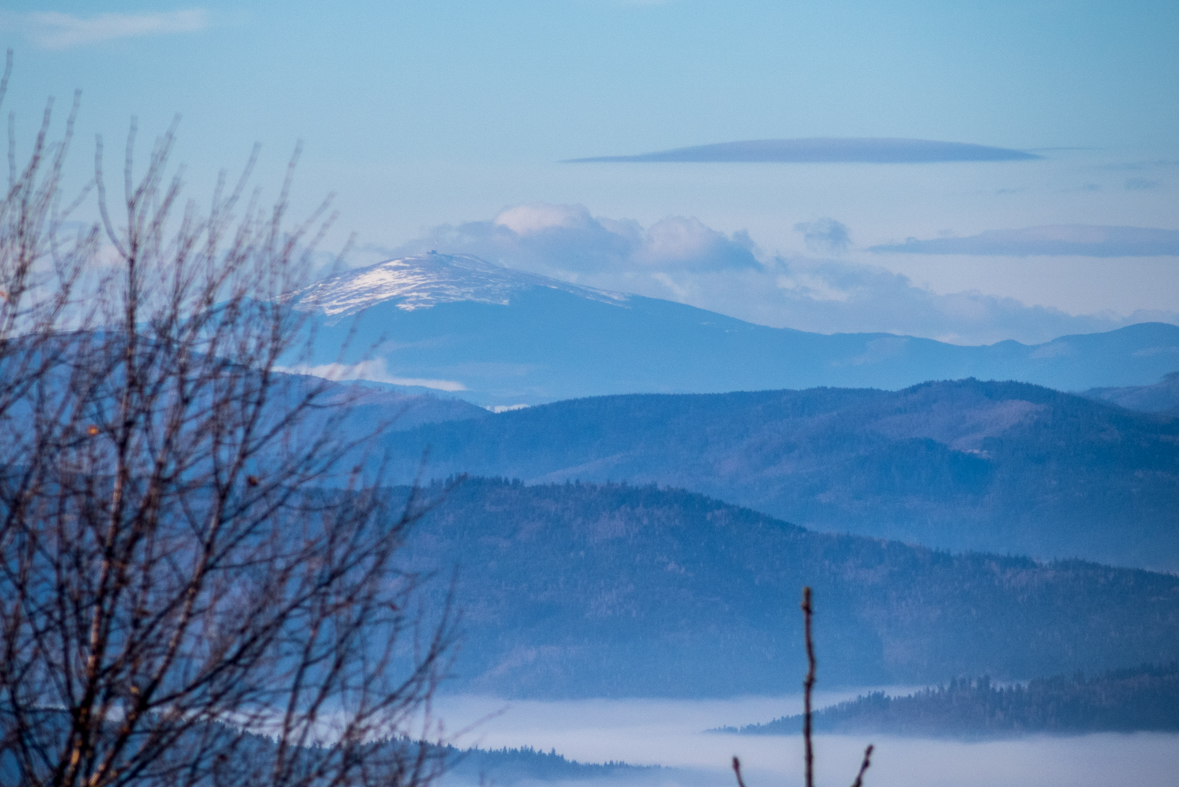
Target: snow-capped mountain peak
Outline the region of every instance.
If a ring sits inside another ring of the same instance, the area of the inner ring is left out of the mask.
[[[293,297],[297,308],[319,312],[332,319],[354,314],[378,303],[393,301],[399,310],[410,311],[429,308],[440,303],[467,301],[507,305],[512,295],[530,288],[544,287],[565,291],[596,301],[618,304],[628,301],[628,295],[571,284],[547,277],[506,268],[469,255],[448,255],[431,252],[427,254],[389,260],[365,268],[347,271],[326,278],[295,293]]]

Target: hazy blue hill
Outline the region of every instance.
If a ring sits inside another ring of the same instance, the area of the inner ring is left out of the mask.
[[[817,529],[899,538],[939,547],[1021,553],[1045,557],[1075,557],[1168,570],[1179,569],[1179,419],[1138,413],[1032,385],[967,380],[924,384],[898,392],[858,389],[822,389],[703,395],[636,395],[572,400],[470,421],[437,424],[389,437],[394,467],[405,478],[416,471],[423,449],[430,447],[430,473],[439,477],[458,472],[514,477],[537,482],[626,480],[686,487]]]
[[[1174,415],[1179,415],[1179,370],[1168,374],[1159,382],[1152,385],[1105,388],[1096,388],[1085,391],[1080,394],[1089,398],[1103,400],[1133,410],[1148,412],[1163,412]]]
[[[814,586],[818,613],[816,627],[824,686],[938,682],[954,676],[986,674],[1009,679],[1081,670],[1101,670],[1179,658],[1179,577],[1075,561],[1041,564],[1025,558],[978,554],[955,555],[891,541],[811,532],[758,513],[687,492],[636,486],[575,484],[532,486],[495,480],[467,479],[424,519],[409,546],[410,566],[424,569],[459,564],[458,597],[466,632],[450,689],[520,696],[693,696],[796,691],[804,669],[798,601],[803,584]],[[434,589],[444,591],[446,571]]]
[[[602,292],[496,266],[474,258],[434,254],[397,260],[339,275],[313,286],[302,298],[317,323],[317,363],[335,363],[345,342],[352,349],[345,362],[376,361],[398,379],[446,381],[466,387],[463,396],[481,405],[533,404],[577,397],[631,393],[695,393],[829,386],[898,389],[928,380],[970,377],[1021,380],[1064,390],[1150,384],[1174,369],[1179,353],[1179,326],[1149,322],[1102,334],[1067,336],[1034,347],[1010,341],[988,346],[958,346],[927,339],[878,333],[828,335],[760,326],[693,307],[657,299]]]
[[[868,732],[929,737],[993,737],[1037,733],[1074,734],[1098,732],[1179,731],[1179,663],[1162,666],[1146,666],[1106,673],[1086,680],[1083,674],[1031,680],[1027,685],[997,685],[986,678],[957,680],[907,696],[893,697],[877,692],[815,712],[814,727],[817,732],[856,733]],[[728,731],[746,734],[798,734],[803,726],[800,714]]]
[[[377,424],[388,421],[390,429],[394,431],[410,430],[427,424],[484,418],[491,414],[486,409],[462,400],[448,397],[444,398],[432,392],[409,393],[392,386],[380,386],[369,383],[340,383],[331,400],[348,401],[348,409],[345,428],[353,433],[375,428]]]

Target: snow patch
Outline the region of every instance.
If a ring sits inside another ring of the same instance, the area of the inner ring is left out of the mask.
[[[487,406],[486,409],[494,413],[500,413],[520,410],[528,408],[530,405],[521,403],[520,404],[506,405],[499,405]]]

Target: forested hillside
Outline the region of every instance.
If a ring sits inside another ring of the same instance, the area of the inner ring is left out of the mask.
[[[447,746],[447,772],[443,778],[443,784],[462,783],[484,785],[508,785],[523,782],[563,782],[595,779],[646,776],[657,776],[661,769],[656,766],[634,766],[622,762],[584,763],[569,759],[555,751],[543,752],[528,747],[492,749],[475,748],[463,750]]]
[[[1100,670],[1179,659],[1179,577],[1075,561],[1040,564],[1026,558],[973,553],[956,555],[892,541],[811,532],[765,515],[683,491],[621,485],[534,485],[470,478],[448,494],[419,525],[408,546],[412,569],[439,571],[432,585],[437,599],[447,591],[448,566],[458,565],[456,604],[462,611],[465,632],[450,688],[512,696],[711,696],[796,692],[804,669],[799,593],[804,584],[814,587],[824,686],[934,683],[967,673],[1013,680],[1077,670]]]
[[[1068,733],[1154,731],[1179,731],[1179,663],[1163,666],[1147,666],[1111,672],[1087,679],[1081,674],[1032,680],[1025,685],[1000,686],[987,678],[957,680],[907,696],[891,697],[879,692],[819,710],[814,715],[814,729],[819,732],[868,732],[929,737],[956,736],[974,737],[1045,733]],[[765,724],[722,730],[749,734],[798,734],[802,727],[802,716],[787,716]]]
[[[894,538],[945,548],[1028,554],[1041,558],[1075,557],[1164,570],[1179,570],[1179,418],[1139,413],[1029,384],[967,381],[928,383],[897,392],[862,389],[822,389],[703,395],[633,395],[571,400],[475,420],[437,424],[389,436],[387,444],[395,471],[404,479],[417,473],[423,450],[430,448],[428,474],[439,477],[459,472],[520,478],[532,482],[629,480],[688,488],[816,529]]]

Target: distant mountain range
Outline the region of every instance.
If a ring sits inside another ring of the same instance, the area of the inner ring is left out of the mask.
[[[447,591],[448,566],[458,564],[455,605],[462,610],[463,638],[448,689],[521,697],[620,696],[725,696],[796,691],[805,669],[799,600],[803,584],[815,588],[817,642],[823,686],[934,683],[963,675],[987,674],[1003,679],[1131,667],[1144,661],[1167,663],[1179,659],[1179,577],[1075,561],[1037,563],[1029,559],[977,553],[955,555],[891,541],[812,532],[755,512],[682,491],[620,485],[567,484],[537,486],[470,478],[444,497],[417,527],[405,550],[407,570],[442,570],[432,587],[436,605]]]
[[[430,254],[393,260],[332,276],[297,293],[293,302],[312,314],[318,341],[308,368],[342,364],[355,376],[383,382],[445,390],[483,406],[534,404],[584,396],[629,393],[698,393],[830,386],[901,389],[927,380],[970,378],[1028,381],[1061,390],[1150,385],[1179,367],[1179,326],[1149,322],[1101,334],[1066,336],[1034,347],[1011,341],[980,347],[958,346],[927,339],[880,333],[826,335],[760,326],[669,301],[597,290],[497,266],[472,257]]]
[[[1042,558],[1075,557],[1163,570],[1179,571],[1179,418],[1141,413],[1031,385],[967,380],[923,384],[900,391],[825,389],[703,395],[631,395],[572,400],[468,420],[439,423],[387,436],[385,443],[393,475],[409,479],[417,473],[423,452],[429,448],[428,476],[439,477],[460,473],[517,478],[533,484],[568,480],[655,483],[694,490],[816,529],[902,539],[937,547],[1028,554]]]
[[[868,733],[930,737],[1004,737],[1039,733],[1078,734],[1097,732],[1179,731],[1179,663],[1112,671],[1087,679],[1081,674],[1032,680],[1026,684],[1002,685],[985,678],[956,680],[906,696],[889,696],[880,691],[816,711],[812,721],[817,732]],[[716,731],[746,734],[799,734],[804,719],[799,715],[739,728],[723,728]]]

